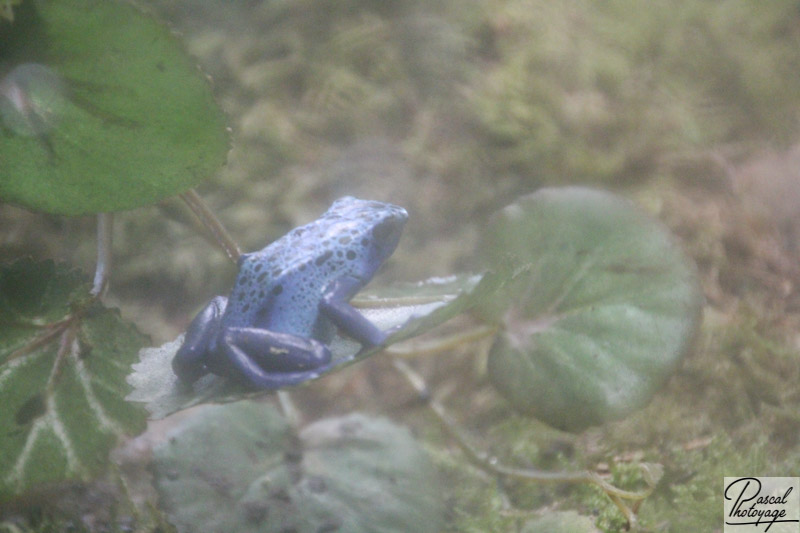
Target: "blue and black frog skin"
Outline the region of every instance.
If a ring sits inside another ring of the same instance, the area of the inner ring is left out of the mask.
[[[192,383],[209,372],[246,381],[256,388],[273,389],[296,384],[317,377],[331,366],[331,353],[327,345],[333,338],[337,328],[366,347],[382,345],[388,336],[349,304],[349,300],[365,285],[396,248],[408,216],[405,209],[391,204],[345,197],[336,201],[319,219],[295,229],[258,252],[243,254],[239,260],[239,273],[229,297],[217,296],[191,321],[183,343],[172,361],[173,370],[183,383]]]

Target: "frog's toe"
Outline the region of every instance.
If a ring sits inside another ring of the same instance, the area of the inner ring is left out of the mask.
[[[197,346],[187,346],[185,343],[177,352],[172,361],[172,367],[174,372],[182,383],[192,384],[208,372],[203,361],[205,357],[205,349]]]

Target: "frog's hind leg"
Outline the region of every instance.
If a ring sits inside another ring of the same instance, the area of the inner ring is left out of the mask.
[[[220,371],[232,367],[239,371],[236,373],[260,389],[276,389],[281,387],[295,385],[317,377],[330,366],[331,354],[327,346],[318,341],[284,333],[279,333],[264,329],[231,327],[226,330],[218,346],[219,353],[226,361],[215,361],[214,366],[224,365]]]
[[[181,346],[172,361],[172,368],[181,381],[191,384],[207,373],[206,362],[210,347],[219,329],[219,323],[227,305],[227,298],[219,296],[212,299],[204,309],[198,313],[189,326]]]

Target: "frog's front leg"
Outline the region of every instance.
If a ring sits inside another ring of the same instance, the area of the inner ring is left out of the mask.
[[[227,305],[227,298],[219,296],[212,299],[203,310],[198,313],[191,323],[184,338],[184,342],[178,350],[172,362],[172,368],[181,381],[191,384],[208,372],[206,365],[207,357],[215,336],[218,332],[221,318]]]
[[[332,282],[325,288],[320,304],[320,311],[338,327],[343,330],[346,334],[365,346],[376,346],[382,344],[386,341],[388,334],[377,327],[348,302],[363,286],[365,281],[352,276],[345,276]]]
[[[279,333],[260,328],[230,327],[225,330],[218,342],[214,356],[207,363],[210,370],[221,375],[231,375],[231,367],[236,370],[235,376],[244,378],[258,388],[267,389],[275,389],[285,386],[295,385],[316,377],[327,369],[331,360],[331,353],[327,346],[318,341],[284,333]]]

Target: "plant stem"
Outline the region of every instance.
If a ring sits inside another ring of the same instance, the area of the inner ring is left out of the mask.
[[[276,393],[278,403],[282,413],[292,428],[299,430],[303,424],[303,419],[302,414],[293,401],[289,391],[285,390],[278,390]]]
[[[91,296],[98,299],[102,297],[108,287],[109,278],[112,265],[112,244],[113,214],[109,213],[101,213],[97,215],[97,256],[96,269],[92,288],[90,292]]]
[[[509,467],[499,462],[497,458],[478,449],[470,443],[470,439],[466,433],[438,400],[432,396],[424,378],[414,370],[405,360],[393,358],[393,365],[406,379],[435,415],[448,435],[457,443],[472,464],[491,475],[515,478],[538,482],[559,483],[589,483],[597,485],[612,501],[624,515],[633,530],[637,522],[635,510],[640,502],[650,495],[655,486],[636,492],[619,489],[604,480],[597,474],[589,471],[568,472],[562,471],[545,471],[534,469]],[[633,502],[632,506],[627,505],[625,500]]]
[[[237,243],[235,242],[226,229],[213,212],[197,193],[193,188],[179,195],[203,225],[212,235],[218,245],[235,264],[241,255],[241,251]]]
[[[445,337],[438,338],[430,341],[423,341],[412,339],[390,346],[385,350],[389,355],[408,358],[431,355],[451,350],[462,345],[475,342],[495,334],[500,328],[495,325],[482,325],[470,329],[465,332],[461,332]]]

